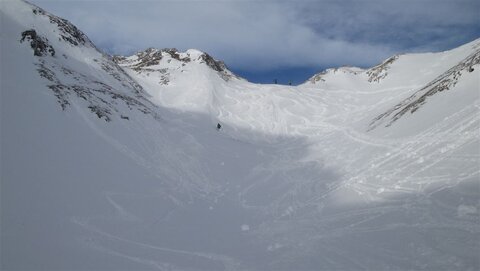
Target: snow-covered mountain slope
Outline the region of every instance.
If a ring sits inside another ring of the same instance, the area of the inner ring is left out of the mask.
[[[445,67],[453,67],[466,58],[474,51],[474,47],[478,47],[478,40],[448,51],[435,53],[404,54],[392,56],[378,65],[368,69],[363,69],[355,67],[345,67],[330,69],[315,75],[303,84],[306,85],[315,85],[324,89],[345,89],[368,90],[373,91],[390,87],[409,86],[410,88],[423,85],[433,80],[439,75],[445,72]]]
[[[129,57],[110,57],[97,50],[84,34],[71,24],[23,1],[1,1],[0,91],[0,194],[0,269],[113,270],[123,269],[196,270],[476,270],[480,268],[478,253],[480,249],[480,120],[478,40],[447,52],[427,54],[404,55],[368,70],[352,68],[328,72],[319,80],[296,87],[252,84],[235,76],[223,65],[202,52],[148,49]],[[218,132],[215,127],[218,122],[223,126]]]
[[[83,102],[82,107],[87,107],[99,117],[109,122],[112,118],[122,118],[127,119],[129,115],[136,111],[151,115],[156,118],[155,107],[146,97],[147,95],[140,86],[133,80],[106,55],[98,51],[88,38],[72,24],[65,20],[48,13],[37,7],[33,7],[17,1],[5,1],[2,5],[2,25],[3,50],[2,57],[8,63],[2,71],[2,77],[20,81],[26,78],[42,77],[42,83],[37,84],[47,86],[62,109],[67,111],[79,97]],[[7,65],[20,65],[25,62],[31,62],[34,55],[34,66],[19,74]],[[19,55],[15,61],[8,59]],[[17,62],[20,64],[10,64],[10,62]],[[32,76],[32,72],[37,76]]]
[[[208,110],[212,97],[211,91],[219,81],[236,81],[241,79],[228,70],[224,63],[216,60],[206,53],[191,49],[183,53],[179,52],[175,49],[158,49],[151,48],[137,53],[129,57],[115,56],[114,59],[125,71],[136,79],[149,93],[153,98],[156,103],[166,107],[190,111],[204,112]]]

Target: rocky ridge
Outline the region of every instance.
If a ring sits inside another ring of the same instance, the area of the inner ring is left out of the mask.
[[[47,31],[41,31],[44,35],[40,34],[36,29],[27,29],[21,33],[20,43],[29,42],[35,58],[35,65],[39,76],[46,80],[46,85],[53,93],[62,110],[67,110],[75,96],[85,101],[87,107],[102,120],[111,121],[115,115],[122,119],[128,119],[129,111],[136,110],[145,114],[150,114],[155,118],[159,118],[156,112],[156,107],[146,98],[146,94],[141,86],[129,76],[107,55],[97,49],[85,34],[68,21],[51,14],[38,7],[31,5],[36,20],[47,18],[50,24]],[[82,47],[92,51],[91,66],[84,72],[72,67],[76,65],[69,56],[68,47]],[[45,35],[45,32],[58,35],[58,41],[51,42]],[[94,73],[86,72],[93,68],[99,71]],[[57,50],[63,52],[61,55],[56,54]]]

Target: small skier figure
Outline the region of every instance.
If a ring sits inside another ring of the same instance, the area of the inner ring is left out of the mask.
[[[222,127],[220,123],[217,123],[217,127],[216,125],[217,130],[220,130],[221,128]]]

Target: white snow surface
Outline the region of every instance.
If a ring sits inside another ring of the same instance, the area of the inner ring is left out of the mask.
[[[75,45],[62,38],[63,30],[38,8],[24,1],[1,1],[0,140],[0,269],[89,270],[427,270],[478,270],[480,246],[480,39],[446,52],[401,55],[371,69],[343,68],[329,70],[298,86],[266,85],[253,84],[235,76],[227,69],[216,71],[202,59],[203,52],[192,50],[171,55],[164,50],[150,49],[149,53],[162,55],[158,61],[139,67],[139,55],[112,58],[98,51],[90,41]],[[21,41],[23,31],[34,30],[55,49],[55,55],[34,56],[29,40]]]

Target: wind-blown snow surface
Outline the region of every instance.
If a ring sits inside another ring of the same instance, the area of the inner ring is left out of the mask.
[[[449,52],[395,56],[373,69],[341,68],[318,75],[299,87],[251,84],[231,74],[225,66],[196,50],[181,52],[151,49],[129,57],[110,57],[99,52],[82,33],[35,7],[21,1],[1,1],[1,8],[1,239],[1,269],[63,269],[298,270],[384,270],[389,269],[478,270],[480,245],[479,136],[480,121],[479,78],[479,39]],[[53,57],[48,50],[36,57],[29,40],[20,41],[25,30],[32,30],[55,50]],[[223,124],[220,132],[215,129],[216,123]]]

